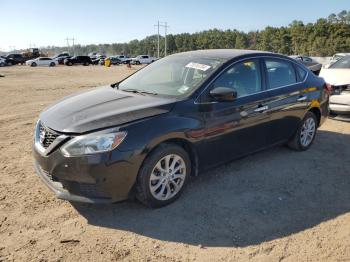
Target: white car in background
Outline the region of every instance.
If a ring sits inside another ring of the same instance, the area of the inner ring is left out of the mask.
[[[140,55],[134,58],[132,58],[131,63],[136,64],[149,64],[157,60],[157,58],[149,56],[150,55]]]
[[[26,65],[34,67],[37,66],[51,66],[49,67],[56,66],[58,64],[58,63],[59,62],[54,59],[47,57],[38,57],[38,58],[26,61]]]
[[[337,61],[333,64],[326,68],[322,68],[319,76],[324,78],[326,82],[332,86],[333,92],[330,98],[330,109],[332,113],[339,114],[350,114],[350,55],[342,58]]]
[[[346,56],[350,55],[350,53],[336,53],[331,59],[329,65],[327,66],[329,66],[336,62],[340,59]]]

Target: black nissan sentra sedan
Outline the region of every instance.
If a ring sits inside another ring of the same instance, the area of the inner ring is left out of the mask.
[[[155,62],[117,83],[68,97],[49,107],[41,113],[35,131],[33,148],[36,172],[44,182],[60,199],[93,203],[101,203],[121,201],[132,195],[148,206],[159,207],[173,202],[180,194],[190,176],[196,176],[206,169],[275,145],[286,144],[292,149],[300,151],[307,150],[313,142],[318,128],[328,116],[329,85],[298,62],[285,56],[267,52],[240,50],[201,50],[170,55]]]

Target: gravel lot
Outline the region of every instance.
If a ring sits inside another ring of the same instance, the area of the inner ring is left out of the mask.
[[[77,67],[34,68],[15,66],[0,69],[0,74],[6,75],[0,79],[0,261],[107,261],[111,260],[134,261],[235,261],[239,260],[266,261],[350,261],[350,123],[328,120],[320,129],[313,147],[307,152],[294,152],[284,147],[280,147],[258,153],[206,172],[191,180],[181,198],[172,205],[159,209],[148,209],[136,202],[131,201],[110,205],[100,205],[74,204],[56,199],[35,174],[32,164],[31,145],[34,125],[39,113],[49,104],[69,94],[116,81],[136,70],[120,66],[108,68],[99,66]]]

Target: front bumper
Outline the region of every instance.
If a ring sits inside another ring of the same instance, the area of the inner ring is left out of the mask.
[[[141,157],[133,151],[122,152],[115,149],[111,152],[77,157],[65,157],[58,148],[55,149],[47,155],[43,154],[33,143],[34,166],[37,174],[50,190],[54,192],[57,198],[72,201],[91,203],[106,203],[122,201],[128,198],[131,190],[135,182],[138,171],[142,161]]]

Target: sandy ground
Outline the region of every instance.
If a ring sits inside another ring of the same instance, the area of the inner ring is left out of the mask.
[[[284,261],[350,261],[350,123],[328,120],[320,130],[313,146],[309,151],[300,153],[281,147],[259,153],[206,172],[191,180],[181,198],[172,205],[159,209],[149,209],[136,202],[130,201],[117,204],[96,206],[84,204],[74,204],[56,199],[35,174],[32,164],[31,145],[34,125],[40,111],[55,100],[74,92],[113,82],[134,71],[123,66],[107,68],[99,66],[82,67],[30,68],[23,66],[0,68],[0,74],[4,74],[0,81],[0,261],[107,261],[111,260],[134,261]]]

